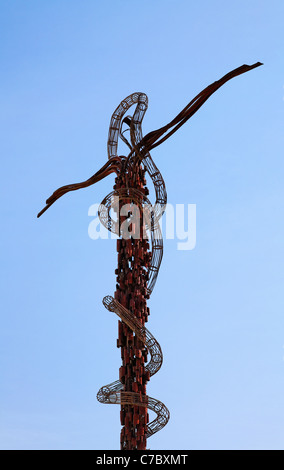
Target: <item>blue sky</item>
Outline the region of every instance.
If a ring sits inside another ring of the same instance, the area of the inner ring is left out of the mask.
[[[156,286],[149,302],[151,313],[147,326],[161,344],[164,354],[164,366],[148,385],[148,394],[163,401],[171,412],[170,423],[147,442],[150,449],[283,449],[284,434],[283,209],[283,119],[284,101],[283,26],[284,4],[279,0],[201,1],[197,2],[178,0],[133,1],[2,0],[0,7],[1,119],[1,295],[1,409],[0,444],[2,449],[119,449],[119,406],[100,405],[96,400],[96,393],[101,386],[119,378],[120,352],[116,347],[117,319],[103,308],[101,299],[115,290],[116,244],[115,240],[92,240],[88,237],[89,207],[103,199],[112,189],[114,179],[110,176],[93,187],[64,196],[38,220],[36,215],[52,192],[61,185],[81,181],[95,173],[107,160],[106,145],[110,116],[123,97],[135,91],[147,92],[150,104],[143,123],[144,134],[167,123],[203,88],[237,66],[262,61],[264,65],[225,84],[175,135],[151,152],[166,182],[169,203],[197,204],[197,244],[193,251],[177,251],[176,240],[164,240],[164,256]]]

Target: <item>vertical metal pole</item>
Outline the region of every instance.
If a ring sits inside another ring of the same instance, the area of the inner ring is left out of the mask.
[[[116,270],[117,280],[115,298],[136,317],[143,327],[150,312],[147,306],[147,282],[148,278],[147,267],[150,261],[149,241],[143,238],[143,218],[142,213],[140,209],[137,226],[128,226],[134,236],[127,238],[128,234],[121,230],[121,238],[117,240],[118,266]],[[145,363],[147,363],[147,348],[126,324],[120,321],[118,323],[119,328],[117,345],[121,350],[122,365],[119,371],[119,378],[124,386],[124,391],[139,393],[146,396],[146,384],[150,377],[149,371],[145,371]],[[120,439],[121,450],[146,450],[146,435],[149,418],[147,408],[134,405],[121,405],[121,423],[122,427]],[[147,191],[146,187],[145,172],[140,165],[136,165],[129,179],[127,174],[123,173],[116,178],[114,190],[125,189],[127,180],[128,187],[134,187],[146,195]],[[120,210],[123,205],[134,201],[125,199],[120,201]],[[121,225],[128,216],[119,216]],[[134,204],[141,202],[136,200]]]

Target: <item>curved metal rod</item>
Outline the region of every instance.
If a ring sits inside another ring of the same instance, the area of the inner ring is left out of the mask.
[[[80,183],[71,184],[63,186],[57,189],[46,201],[46,206],[39,212],[37,216],[38,218],[58,199],[68,192],[73,191],[93,185],[113,172],[118,173],[120,168],[121,161],[121,157],[116,157],[110,161],[107,161],[100,170],[87,180]]]
[[[237,76],[247,72],[264,64],[258,62],[252,65],[247,65],[245,64],[233,70],[225,75],[220,79],[211,84],[198,94],[169,124],[147,134],[140,142],[141,149],[146,149],[149,151],[161,144],[167,139],[183,125],[205,102],[208,98],[224,84],[228,81]],[[173,126],[176,126],[162,138],[159,141],[158,139]]]

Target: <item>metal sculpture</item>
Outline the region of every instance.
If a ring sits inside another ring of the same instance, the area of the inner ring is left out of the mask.
[[[121,450],[146,449],[146,440],[166,425],[169,419],[169,411],[163,403],[146,395],[146,385],[150,378],[160,369],[163,359],[161,348],[156,339],[145,326],[150,312],[147,303],[155,285],[163,254],[163,244],[159,221],[165,210],[167,201],[167,195],[164,181],[149,152],[167,139],[193,115],[216,90],[229,80],[263,64],[259,62],[250,66],[244,65],[232,71],[200,92],[169,124],[142,137],[142,122],[148,106],[148,97],[143,93],[134,93],[123,100],[113,113],[110,124],[108,139],[108,160],[99,171],[86,181],[61,187],[46,201],[46,207],[38,214],[38,218],[59,198],[67,192],[90,186],[112,173],[116,174],[114,189],[102,202],[98,210],[101,223],[109,230],[117,234],[118,268],[116,269],[117,285],[114,297],[104,296],[103,303],[108,310],[117,314],[120,319],[117,346],[121,348],[122,364],[119,373],[119,380],[102,387],[96,396],[100,403],[121,405]],[[150,177],[155,189],[156,201],[146,219],[142,217],[142,208],[150,206],[145,177],[146,171]],[[138,218],[132,220],[132,231],[130,236],[128,231],[123,228],[123,223],[129,219],[134,204],[140,209]],[[117,156],[118,138],[123,140],[130,150],[128,156]],[[116,222],[111,216],[113,197],[118,197],[117,216]],[[148,408],[156,413],[156,418],[149,424]],[[133,115],[124,117],[131,105],[137,105]],[[150,232],[151,250],[147,239]],[[125,135],[127,130],[130,135],[130,142]],[[146,365],[148,352],[151,359]]]

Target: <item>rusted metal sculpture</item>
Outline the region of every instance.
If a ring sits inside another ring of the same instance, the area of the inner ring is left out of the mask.
[[[38,218],[59,198],[65,193],[92,185],[112,173],[116,173],[114,189],[102,202],[99,209],[99,216],[102,223],[107,229],[115,233],[120,237],[117,241],[118,261],[116,290],[114,296],[104,296],[103,303],[108,310],[117,314],[120,319],[117,346],[121,349],[122,365],[119,372],[119,380],[102,387],[97,394],[99,402],[107,404],[121,404],[121,450],[146,449],[146,439],[166,425],[169,419],[169,412],[165,405],[158,400],[146,395],[146,385],[150,378],[160,369],[163,359],[161,348],[156,339],[145,326],[149,313],[147,302],[155,285],[163,254],[163,244],[159,221],[165,210],[167,201],[167,195],[164,181],[149,152],[167,139],[193,115],[211,95],[227,81],[262,64],[258,62],[250,66],[244,65],[232,71],[202,91],[167,125],[142,137],[142,122],[148,106],[148,97],[143,93],[134,93],[123,100],[113,113],[110,124],[108,140],[108,162],[86,182],[64,186],[55,191],[46,202],[46,207],[38,214]],[[146,219],[142,217],[142,208],[150,206],[145,177],[147,171],[155,187],[156,201]],[[140,209],[138,218],[132,225],[131,237],[123,227],[123,222],[129,218],[133,205]],[[118,140],[120,137],[130,149],[127,157],[117,155]],[[117,215],[116,221],[111,218],[111,208],[114,197],[118,198]],[[148,408],[156,413],[156,418],[149,424]],[[124,116],[132,105],[136,105],[133,116]],[[150,233],[151,246],[145,233]],[[130,142],[125,135],[127,130],[130,135]],[[151,358],[147,364],[148,352]]]

